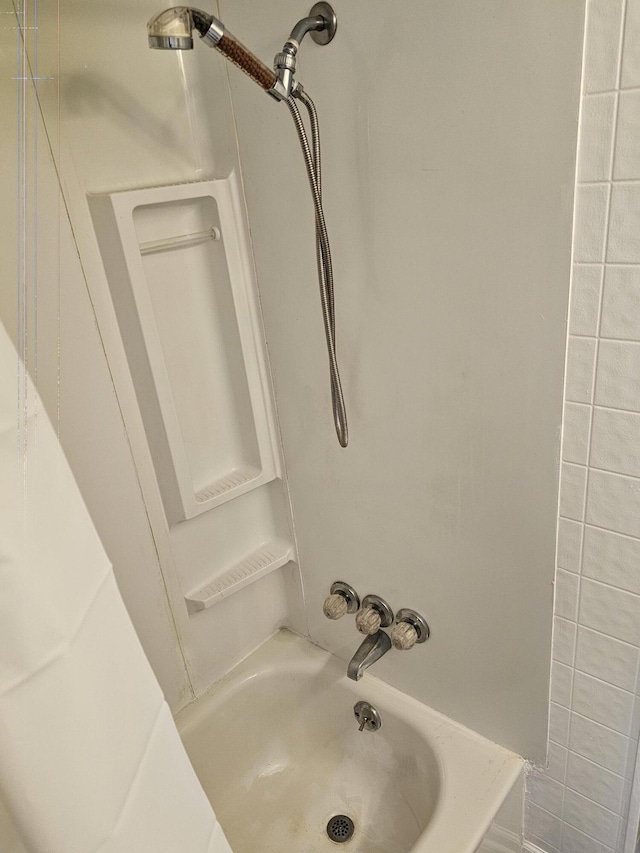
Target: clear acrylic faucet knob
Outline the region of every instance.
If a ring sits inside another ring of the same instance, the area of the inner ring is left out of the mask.
[[[330,619],[335,620],[339,619],[345,615],[348,611],[348,604],[346,598],[339,593],[328,595],[323,604],[323,611],[325,616]]]
[[[403,621],[395,624],[391,630],[391,641],[394,648],[401,650],[409,650],[414,646],[418,638],[418,633],[415,627],[406,621]]]
[[[356,620],[356,624],[358,631],[363,634],[368,635],[376,634],[381,627],[382,619],[378,610],[372,607],[366,607],[357,613]]]

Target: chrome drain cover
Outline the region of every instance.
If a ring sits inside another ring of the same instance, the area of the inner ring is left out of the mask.
[[[333,817],[329,820],[326,830],[329,838],[336,843],[344,843],[352,838],[355,828],[354,823],[348,816],[340,814]]]

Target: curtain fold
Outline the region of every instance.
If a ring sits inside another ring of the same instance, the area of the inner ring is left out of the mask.
[[[0,791],[29,853],[177,853],[232,853],[184,750],[168,707],[127,614],[111,568],[51,424],[5,330],[0,325]]]

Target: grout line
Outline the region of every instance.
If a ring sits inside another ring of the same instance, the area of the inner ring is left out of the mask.
[[[622,478],[622,479],[640,482],[640,476],[634,475],[599,467],[595,465],[588,465],[586,466],[571,462],[564,463],[580,467],[586,467],[591,470]],[[604,528],[614,532],[611,528]]]
[[[608,94],[614,94],[619,90],[616,88],[607,88],[603,89],[589,91],[583,91],[582,98],[588,98],[594,96],[600,96]],[[634,87],[628,87],[631,88],[636,88]]]
[[[561,515],[558,517],[565,521],[569,521],[578,524],[584,524],[586,527],[605,532],[614,536],[624,538],[636,542],[640,542],[640,536],[636,536],[632,534],[622,532],[598,525],[589,521],[582,522],[569,516]],[[574,574],[579,574],[579,571],[575,571],[561,567],[557,567]],[[617,586],[614,584],[608,584],[611,586]],[[627,589],[624,587],[618,587],[621,589]],[[576,464],[574,463],[566,463],[569,464]],[[586,577],[590,577],[588,574]]]
[[[603,527],[592,522],[585,522],[586,526],[593,529],[598,530],[609,533],[609,534],[631,540],[635,542],[640,542],[640,536],[636,536],[632,534],[615,531],[610,528]],[[574,520],[572,519],[566,519],[569,520]]]
[[[628,479],[640,481],[640,475],[634,475],[602,467],[598,465],[586,465],[590,470],[604,473]],[[576,465],[581,463],[570,462],[566,464]],[[629,412],[629,414],[640,414],[640,413],[635,413]]]
[[[583,340],[591,340],[595,341],[597,339],[597,335],[593,334],[591,335],[575,333],[571,333],[570,336],[572,338],[577,338]],[[575,401],[568,400],[568,402],[573,402]],[[603,266],[602,264],[597,266]]]
[[[567,788],[578,796],[586,800],[590,803],[602,809],[615,817],[619,819],[621,816],[619,813],[599,803],[595,800],[581,792],[567,786]],[[575,829],[579,829],[579,827],[569,823],[569,825],[574,826]]]
[[[631,689],[623,688],[609,682],[604,679],[583,670],[578,667],[575,667],[575,671],[580,672],[580,674],[584,675],[598,682],[604,686],[612,687],[621,692],[633,697],[635,696],[635,689]],[[583,714],[587,719],[591,719],[594,723],[599,721],[584,714]],[[635,676],[637,677],[637,663]],[[621,734],[625,734],[624,732],[620,732]],[[629,736],[628,732],[625,736]],[[610,639],[616,639],[615,637]]]
[[[602,335],[599,340],[614,343],[622,343],[634,345],[640,345],[640,339],[635,338],[613,337]],[[635,411],[631,409],[627,411]]]
[[[607,639],[615,641],[638,651],[640,651],[640,645],[635,644],[624,640],[619,639],[598,629],[589,627],[585,625],[578,626]],[[587,674],[591,674],[583,670],[579,670]],[[592,580],[587,575],[586,580]],[[633,692],[632,689],[626,692]],[[564,620],[568,622],[572,620]],[[627,688],[619,688],[623,690]],[[559,618],[566,618],[564,617],[556,617]],[[600,679],[605,681],[607,679]],[[617,684],[612,686],[618,686]]]
[[[625,776],[610,769],[600,764],[592,759],[587,757],[583,755],[579,752],[574,749],[567,748],[567,750],[570,754],[574,755],[591,764],[599,769],[604,771],[610,774],[623,781],[627,781],[626,780]],[[580,793],[578,790],[576,793]]]
[[[596,340],[619,343],[640,344],[640,339],[632,338],[611,337],[603,335],[599,336],[591,335],[587,335],[576,333],[571,333],[571,337],[583,340]],[[566,402],[581,402],[579,401],[573,401],[569,400]]]
[[[635,411],[626,409],[622,409],[610,406],[599,405],[595,404],[595,409],[599,411],[607,412],[620,413],[624,413],[634,415],[639,415],[640,413]],[[573,405],[578,405],[577,403]]]
[[[640,412],[632,409],[617,407],[610,404],[606,406],[602,406],[601,404],[597,404],[594,408],[605,408],[615,412],[619,412],[631,414],[640,414]],[[587,403],[583,400],[576,400],[568,399],[564,402],[569,403],[573,403],[587,405],[591,406],[591,403]],[[578,463],[571,463],[574,464],[580,464]]]
[[[603,723],[585,716],[585,715],[568,708],[567,708],[573,716],[585,720],[590,723],[598,726],[626,740],[626,741],[633,740],[630,735],[622,733]]]
[[[524,840],[522,849],[524,853],[560,853],[559,848],[555,845],[551,844],[548,840],[544,840],[533,833],[530,838]],[[544,844],[544,849],[536,843]],[[556,820],[560,820],[557,816],[553,816]],[[609,853],[609,850],[605,850],[605,853]],[[537,804],[536,808],[540,808]],[[552,813],[546,812],[548,814]]]
[[[616,843],[616,848],[612,847],[608,844],[606,844],[598,839],[575,826],[573,824],[567,823],[568,826],[585,838],[597,845],[598,849],[598,853],[617,853],[617,840]],[[620,821],[620,817],[618,816],[618,821]],[[576,849],[572,847],[571,850]]]
[[[625,185],[636,186],[640,184],[640,178],[615,178],[611,177],[607,179],[581,180],[578,185],[579,187],[586,186],[590,187],[597,186],[603,186],[606,184]],[[611,157],[613,161],[615,145],[612,143],[612,152]],[[580,263],[591,263],[596,264],[600,262],[596,261],[593,261],[591,262],[577,262]],[[619,99],[616,96],[616,107]],[[617,108],[615,112],[617,113]]]
[[[584,579],[592,583],[618,591],[623,592],[636,598],[640,598],[640,594],[620,587],[617,587],[613,584],[585,575]],[[620,639],[612,635],[607,635],[614,639]],[[590,627],[586,623],[583,627]],[[636,645],[633,643],[628,643],[628,645]],[[623,643],[627,641],[619,640]]]
[[[619,267],[640,267],[640,261],[623,261],[617,260],[611,261],[607,260],[597,261],[581,261],[575,260],[573,266],[578,267],[592,267],[603,266],[616,268]]]
[[[619,820],[622,818],[622,802],[617,810],[614,810],[606,806],[567,784],[567,789],[578,796],[583,798],[593,805],[599,807],[615,817]],[[622,801],[622,793],[620,796],[620,801]],[[583,758],[583,756],[579,756],[579,754],[575,753],[579,757]],[[621,779],[623,777],[617,777]],[[577,829],[579,827],[573,827]]]
[[[628,4],[627,0],[623,0],[622,4],[621,13],[620,29],[618,43],[618,63],[616,79],[616,88],[618,94],[621,87],[623,62],[624,46],[626,31],[626,26],[627,10]]]

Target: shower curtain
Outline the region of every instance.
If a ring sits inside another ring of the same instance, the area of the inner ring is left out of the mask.
[[[129,619],[107,559],[51,425],[4,327],[0,324],[0,792],[30,853],[165,853],[232,853],[183,748],[170,712]]]

